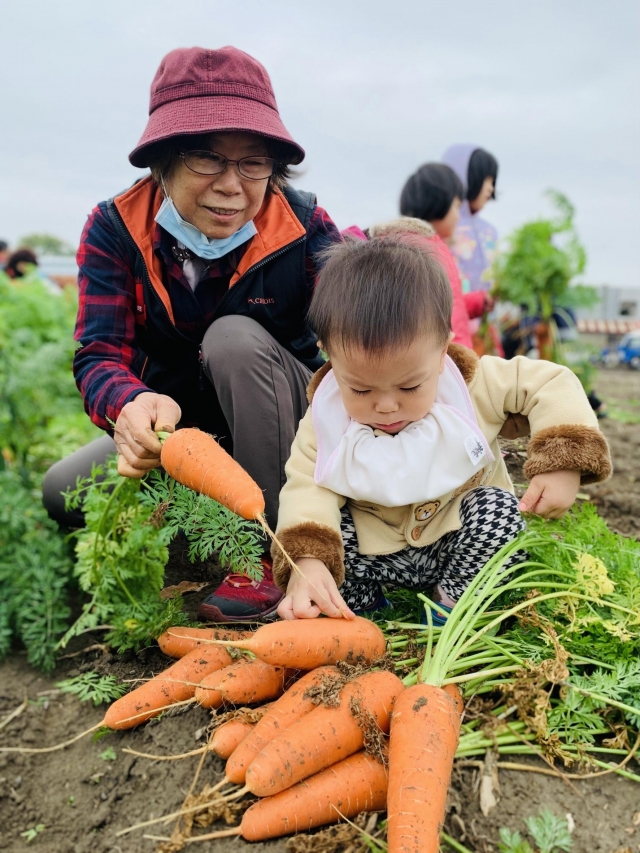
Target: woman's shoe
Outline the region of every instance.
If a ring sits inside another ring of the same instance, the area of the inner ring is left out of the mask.
[[[245,575],[229,573],[219,587],[200,604],[197,615],[199,621],[212,622],[225,622],[270,621],[277,618],[277,607],[285,594],[274,584],[271,558],[264,557],[261,562],[263,567],[263,578],[256,582]]]

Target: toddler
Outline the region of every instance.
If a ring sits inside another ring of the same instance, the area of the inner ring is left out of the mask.
[[[294,439],[281,495],[277,532],[283,545],[302,571],[292,573],[277,546],[273,548],[275,582],[287,593],[277,609],[281,618],[346,617],[384,605],[384,588],[435,589],[434,597],[450,609],[485,562],[524,527],[521,511],[557,518],[573,504],[580,485],[604,479],[610,474],[609,450],[577,377],[564,366],[518,357],[510,361],[488,355],[480,359],[471,351],[451,342],[452,292],[443,269],[418,241],[379,238],[368,241],[348,241],[328,249],[310,309],[310,320],[330,361],[313,376],[308,391],[310,405]],[[522,434],[524,425],[532,434],[525,471],[531,482],[520,503],[516,500],[497,439]]]

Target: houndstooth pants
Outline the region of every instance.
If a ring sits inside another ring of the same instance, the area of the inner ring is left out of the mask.
[[[493,487],[479,487],[466,494],[460,505],[461,529],[448,533],[430,545],[422,547],[409,547],[388,555],[367,556],[359,553],[357,536],[351,514],[346,507],[342,510],[341,528],[345,552],[345,579],[339,591],[350,608],[360,609],[372,607],[381,599],[382,587],[424,590],[436,584],[453,600],[457,600],[480,569],[501,547],[515,538],[525,525],[518,508],[518,499],[508,491]],[[505,569],[525,558],[520,551],[505,564]]]

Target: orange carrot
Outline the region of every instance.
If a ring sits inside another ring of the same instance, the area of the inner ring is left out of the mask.
[[[446,684],[442,689],[452,698],[461,717],[463,715],[465,706],[464,699],[460,690],[456,683]]]
[[[315,708],[316,704],[306,695],[308,690],[319,685],[325,680],[339,677],[339,671],[334,666],[326,666],[314,670],[306,674],[279,698],[257,723],[255,727],[230,755],[226,765],[225,776],[233,784],[243,784],[248,766],[267,744],[283,730]]]
[[[253,632],[245,631],[224,630],[208,628],[171,627],[157,638],[158,645],[163,653],[170,657],[179,658],[200,645],[204,645],[204,641],[219,640],[233,641],[251,636]]]
[[[164,441],[161,452],[161,463],[166,472],[179,483],[214,499],[235,513],[247,519],[257,519],[265,510],[264,496],[258,485],[249,475],[218,443],[211,435],[194,428],[184,428],[170,434]]]
[[[103,724],[112,729],[129,729],[160,713],[167,705],[194,697],[197,684],[207,675],[232,663],[232,658],[223,647],[210,645],[195,648],[173,664],[169,668],[114,702],[106,712]]]
[[[277,666],[293,667],[308,670],[324,665],[342,661],[353,663],[368,662],[384,654],[386,647],[385,637],[378,626],[363,617],[357,617],[353,620],[321,618],[274,622],[261,627],[248,639],[226,644],[230,646],[250,651],[264,662]]]
[[[459,737],[461,719],[454,699],[442,688],[430,685],[420,684],[405,690],[397,699],[394,706],[391,727],[389,754],[388,831],[389,853],[438,853],[439,839],[445,815],[446,798]]]
[[[251,793],[262,797],[278,793],[361,749],[364,742],[364,727],[376,728],[385,733],[389,731],[390,715],[395,699],[404,689],[401,681],[389,671],[368,673],[347,684],[340,693],[338,707],[319,706],[290,726],[269,742],[250,764],[246,772],[246,787]]]
[[[349,818],[363,811],[379,811],[385,808],[387,789],[387,774],[384,765],[362,752],[345,759],[280,793],[260,800],[252,805],[245,813],[239,826],[198,836],[198,841],[212,840],[239,835],[248,841],[261,841],[297,832],[304,832],[314,827],[338,822],[342,816]]]
[[[240,827],[243,838],[248,841],[257,841],[297,832],[305,832],[314,827],[339,821],[341,815],[348,818],[364,811],[377,811],[385,808],[387,789],[387,772],[380,762],[362,752],[334,764],[326,769],[280,793],[258,801],[245,812]]]
[[[195,700],[205,708],[218,708],[224,703],[243,705],[260,702],[280,696],[284,691],[287,672],[283,667],[275,667],[258,660],[249,660],[243,659],[201,678],[199,686],[195,690]]]
[[[210,745],[213,752],[223,760],[228,758],[242,741],[253,731],[255,724],[239,718],[228,721],[222,724],[213,734]]]

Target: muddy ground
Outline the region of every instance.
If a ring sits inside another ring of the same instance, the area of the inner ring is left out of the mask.
[[[150,761],[124,753],[123,748],[164,755],[182,753],[202,744],[202,730],[210,719],[207,711],[196,707],[125,733],[113,733],[95,743],[89,736],[62,751],[41,755],[0,755],[0,850],[18,853],[39,849],[51,853],[152,853],[158,843],[142,838],[144,830],[118,837],[119,830],[179,809],[193,778],[198,758],[169,762]],[[487,818],[480,813],[477,791],[478,769],[458,767],[455,771],[447,823],[448,832],[478,853],[497,850],[498,829],[503,826],[524,831],[523,819],[546,807],[561,815],[571,814],[575,823],[573,853],[636,853],[640,847],[640,785],[613,775],[582,781],[562,780],[532,772],[500,771],[501,798]],[[19,650],[0,666],[0,723],[27,698],[26,709],[0,730],[1,745],[42,746],[57,743],[98,723],[104,711],[56,691],[54,682],[91,669],[116,675],[120,681],[150,676],[167,664],[155,647],[118,658],[97,647],[60,661],[55,673],[46,677],[29,668]],[[598,391],[608,404],[611,417],[601,422],[610,443],[616,470],[609,482],[584,488],[584,497],[589,497],[615,530],[634,537],[640,533],[640,373],[603,370],[598,379]],[[199,843],[195,850],[228,853],[253,850],[274,853],[288,849],[286,840],[250,845],[236,838]],[[171,582],[181,579],[219,581],[215,565],[191,566],[177,550],[167,573]],[[515,484],[522,484],[523,444],[504,445]],[[223,762],[209,755],[202,771],[201,782],[215,783],[222,775]],[[206,590],[188,597],[188,609],[194,609]],[[357,848],[345,843],[334,849],[356,853]],[[155,826],[145,831],[157,835],[171,834]],[[99,634],[86,638],[89,648],[99,642]],[[544,765],[524,760],[536,769]],[[307,849],[320,849],[316,840]]]

